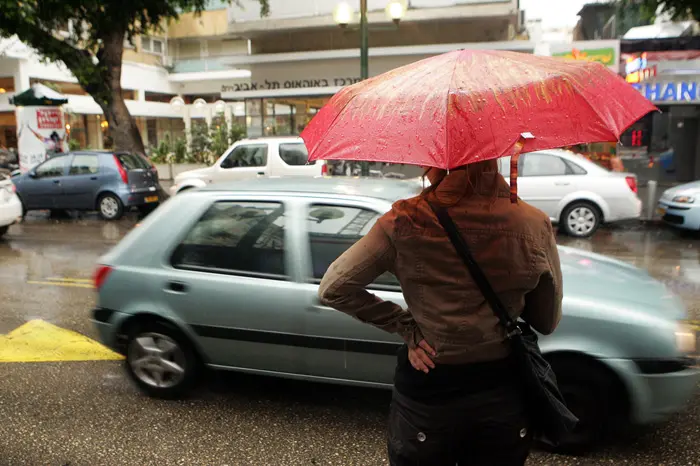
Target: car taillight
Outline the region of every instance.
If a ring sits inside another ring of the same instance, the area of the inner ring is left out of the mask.
[[[322,161],[321,175],[323,176],[327,176],[329,171],[327,163],[323,162]]]
[[[11,189],[13,193],[16,193],[17,189],[16,190],[16,185],[14,185],[14,183],[11,185]]]
[[[112,267],[105,265],[100,265],[96,270],[93,276],[93,283],[95,288],[99,290],[107,279],[112,270]]]
[[[128,184],[128,175],[126,171],[122,165],[120,160],[119,159],[116,155],[113,155],[114,159],[120,175],[122,179],[125,184]]]
[[[627,176],[625,179],[630,189],[636,194],[638,193],[638,188],[637,181],[636,177],[632,176]]]

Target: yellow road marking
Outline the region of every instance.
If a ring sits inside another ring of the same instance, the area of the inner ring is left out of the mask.
[[[92,283],[92,279],[73,278],[67,277],[50,277],[45,280],[52,281],[66,282],[85,283]]]
[[[90,288],[94,288],[92,284],[79,282],[80,283],[71,282],[49,281],[43,281],[29,280],[25,283],[36,285],[48,285],[68,287]]]
[[[122,360],[122,356],[99,343],[79,333],[56,326],[41,320],[33,320],[24,324],[5,335],[0,335],[0,362],[46,362],[69,361],[109,360]]]

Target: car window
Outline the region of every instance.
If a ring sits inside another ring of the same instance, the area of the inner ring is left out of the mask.
[[[230,168],[253,167],[263,167],[267,165],[267,156],[268,148],[267,144],[258,144],[256,145],[242,145],[235,148],[221,163],[221,168],[229,169]]]
[[[75,175],[94,174],[98,173],[99,169],[98,158],[96,155],[74,155],[69,171],[69,175]]]
[[[287,165],[294,166],[302,166],[308,164],[313,164],[316,162],[309,163],[308,158],[308,152],[306,146],[302,143],[284,143],[279,145],[279,151],[280,157]]]
[[[49,160],[38,166],[35,171],[36,175],[40,178],[45,177],[55,177],[64,175],[65,157],[57,157]]]
[[[122,154],[115,154],[122,166],[126,170],[149,169],[152,167],[147,160],[140,155],[136,154],[120,153]]]
[[[551,155],[530,153],[522,156],[522,164],[518,166],[520,176],[554,176],[572,174],[564,161],[561,157]]]
[[[313,275],[311,280],[317,283],[322,279],[328,268],[336,259],[369,231],[381,215],[374,211],[357,207],[316,204],[310,207],[307,220],[307,228],[309,236]],[[397,279],[393,274],[386,272],[375,280],[374,285],[398,287],[399,283]]]
[[[260,202],[219,201],[212,205],[193,227],[176,249],[171,260],[172,265],[177,268],[224,273],[234,273],[277,278],[285,276],[284,255],[284,241],[285,221],[283,205],[279,203]]]
[[[574,162],[573,162],[569,160],[565,160],[565,162],[573,175],[584,175],[588,173],[585,169]]]

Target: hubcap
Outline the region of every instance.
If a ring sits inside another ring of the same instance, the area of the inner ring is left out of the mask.
[[[116,216],[119,208],[117,200],[111,197],[105,197],[100,204],[101,213],[106,217],[111,218]]]
[[[183,351],[173,339],[165,335],[154,333],[145,333],[132,340],[129,348],[128,361],[131,368],[138,379],[148,385],[159,388],[167,388],[175,386],[181,382],[185,374],[185,359]]]
[[[569,214],[567,220],[567,224],[570,230],[574,233],[581,236],[588,234],[596,227],[596,216],[590,207],[581,206],[574,209]]]

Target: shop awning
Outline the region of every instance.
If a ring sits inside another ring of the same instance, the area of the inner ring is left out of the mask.
[[[28,90],[16,95],[10,99],[10,103],[16,106],[59,106],[67,103],[69,98],[57,92],[42,84],[36,83]]]

